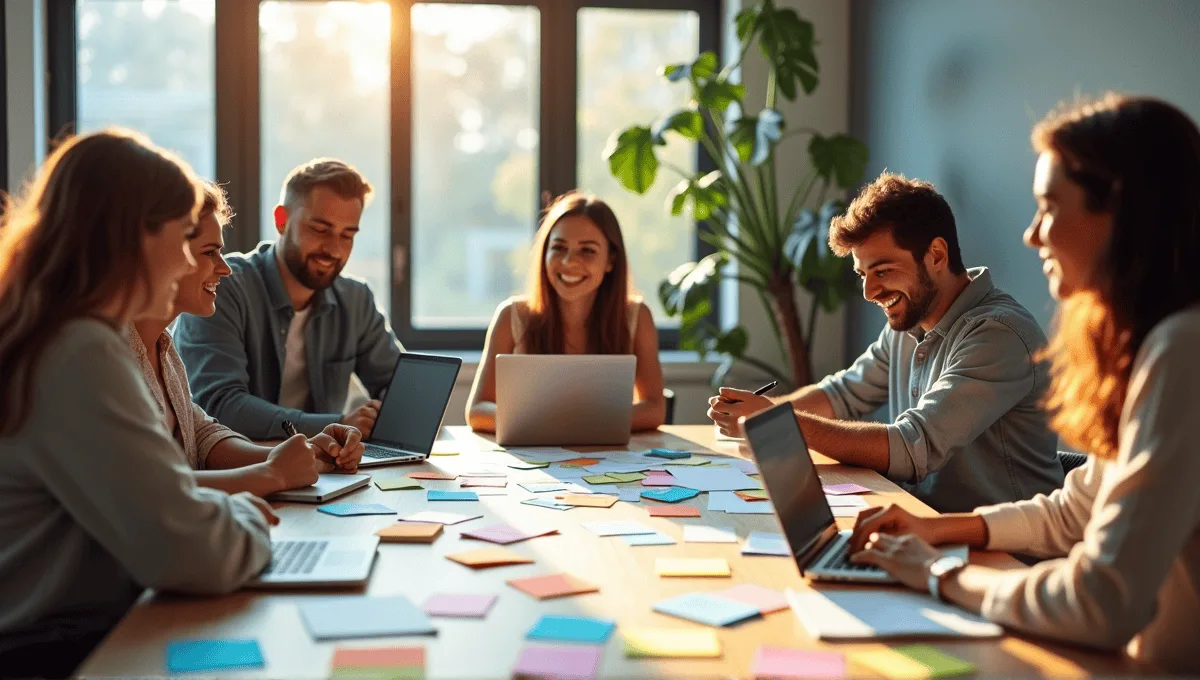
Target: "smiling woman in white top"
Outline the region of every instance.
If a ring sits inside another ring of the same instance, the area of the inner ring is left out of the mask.
[[[1199,418],[1200,279],[1194,270],[1200,259],[1200,130],[1179,108],[1155,99],[1111,95],[1057,111],[1034,129],[1033,142],[1038,154],[1033,186],[1038,209],[1024,240],[1041,255],[1052,295],[1060,301],[1055,336],[1047,351],[1054,376],[1047,403],[1053,415],[1052,425],[1066,442],[1092,455],[1086,464],[1068,474],[1064,488],[1026,501],[979,508],[974,513],[919,519],[895,507],[860,517],[853,544],[866,547],[854,559],[882,566],[911,587],[929,590],[1015,630],[1105,649],[1124,649],[1131,657],[1159,671],[1200,674],[1196,643],[1200,622],[1200,454],[1193,434]],[[929,546],[953,542],[1053,558],[1023,570],[1001,571],[955,563]]]
[[[147,385],[164,418],[166,427],[180,444],[190,467],[196,470],[197,484],[231,493],[247,491],[259,496],[313,484],[319,472],[355,471],[363,453],[360,432],[346,425],[333,424],[311,439],[295,436],[272,448],[260,446],[209,417],[199,405],[193,403],[185,368],[167,329],[180,313],[212,316],[220,281],[232,272],[223,257],[223,230],[233,216],[222,189],[214,183],[204,182],[204,195],[195,231],[189,238],[189,248],[197,267],[179,282],[172,317],[140,319],[125,332]]]

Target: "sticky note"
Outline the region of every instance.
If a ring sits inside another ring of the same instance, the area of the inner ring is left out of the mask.
[[[849,660],[854,664],[868,669],[885,677],[897,680],[919,680],[931,677],[931,669],[909,657],[887,648],[877,649],[869,649],[852,651],[848,653]]]
[[[769,532],[752,532],[743,546],[741,551],[743,555],[765,555],[790,557],[792,554],[783,535],[779,533]]]
[[[498,598],[491,594],[467,594],[435,593],[428,598],[422,606],[422,611],[431,616],[462,618],[481,618],[485,616]]]
[[[452,525],[471,520],[481,518],[483,515],[468,515],[444,512],[423,511],[410,516],[402,518],[402,521],[409,522],[432,523],[447,525]]]
[[[654,627],[652,628],[622,628],[621,633],[624,639],[626,656],[633,657],[717,658],[721,656],[721,646],[715,630],[690,628],[686,629],[665,629]]]
[[[500,544],[508,544],[540,536],[558,533],[557,529],[546,527],[527,530],[504,524],[498,524],[484,528],[463,532],[462,537],[478,539]]]
[[[782,592],[754,584],[740,584],[724,590],[716,591],[710,594],[754,606],[763,614],[767,614],[789,608],[786,596]]]
[[[423,647],[394,647],[392,648],[341,648],[335,649],[332,665],[331,680],[421,680],[424,676],[425,656]]]
[[[840,483],[842,484],[826,485],[823,486],[824,493],[828,495],[840,495],[864,493],[870,493],[871,489],[860,484],[854,483]]]
[[[653,606],[653,611],[716,627],[726,626],[760,615],[760,611],[757,607],[741,602],[726,599],[706,593],[691,593],[660,601]]]
[[[671,460],[686,459],[691,457],[691,453],[688,451],[677,450],[662,448],[654,448],[644,455],[649,457],[653,457]]]
[[[653,505],[648,508],[649,515],[653,517],[700,517],[701,513],[698,507],[687,505],[668,505],[664,506],[658,505]]]
[[[614,536],[629,535],[652,534],[657,532],[653,529],[637,521],[618,521],[616,522],[592,522],[583,524],[584,528],[599,536]]]
[[[575,506],[608,508],[615,504],[618,500],[617,496],[593,494],[569,494],[558,499],[564,504]]]
[[[547,599],[579,594],[598,592],[599,588],[582,580],[567,574],[555,574],[530,578],[507,580],[508,584],[526,593],[539,599]]]
[[[641,501],[641,488],[623,488],[618,490],[618,500],[626,502],[636,503]]]
[[[660,533],[652,533],[654,534],[630,535],[622,537],[628,545],[633,546],[675,545],[676,541],[668,535]]]
[[[652,470],[645,479],[641,480],[642,486],[659,487],[669,487],[674,486],[676,482],[674,477],[668,473],[656,473]]]
[[[472,491],[456,491],[434,490],[427,490],[427,501],[478,501],[478,495]]]
[[[521,651],[513,671],[514,676],[549,678],[557,680],[585,680],[596,676],[604,648],[596,646],[567,646],[527,645]]]
[[[432,543],[443,531],[443,525],[433,523],[399,522],[379,530],[375,533],[383,543]]]
[[[707,459],[692,457],[685,459],[671,460],[667,462],[667,465],[674,466],[697,466],[708,465],[712,462]]]
[[[736,543],[737,539],[735,531],[732,527],[720,527],[696,525],[689,525],[684,527],[684,541],[694,543]]]
[[[340,504],[329,504],[318,507],[317,510],[323,513],[336,516],[354,516],[369,515],[396,514],[396,511],[386,506],[379,504],[358,504],[342,503]]]
[[[166,652],[166,665],[169,673],[178,673],[217,670],[235,668],[256,668],[263,667],[265,663],[258,641],[251,639],[229,639],[227,640],[193,640],[173,642],[169,643]]]
[[[894,651],[907,657],[928,668],[930,677],[946,677],[973,673],[977,666],[967,661],[945,653],[927,644],[915,644],[894,648]]]
[[[756,653],[751,668],[751,675],[756,678],[767,678],[783,680],[839,680],[846,676],[844,655],[840,653],[797,649],[769,646],[761,646]]]
[[[445,480],[447,481],[456,479],[458,475],[449,473],[437,472],[428,472],[418,471],[409,473],[407,476],[412,479],[433,480]]]
[[[691,576],[706,577],[728,577],[731,573],[727,560],[723,558],[661,558],[656,559],[656,572],[659,576],[668,577],[687,577]]]
[[[564,491],[568,488],[566,484],[559,482],[541,482],[537,483],[519,483],[520,486],[531,493],[541,493],[559,491]]]
[[[639,481],[645,479],[646,475],[639,472],[617,473],[619,472],[608,472],[606,476],[619,482],[624,483]]]
[[[370,596],[332,596],[300,602],[299,606],[301,617],[313,638],[317,640],[394,636],[420,634],[431,634],[437,632],[429,618],[405,596],[374,597]]]
[[[559,464],[563,467],[585,467],[599,463],[600,459],[590,458],[582,458],[582,457],[564,461]]]
[[[689,499],[698,495],[699,491],[689,488],[673,486],[666,489],[655,489],[642,492],[642,497],[657,501],[669,503],[674,503]]]
[[[550,462],[519,462],[517,463],[512,463],[508,464],[508,467],[518,470],[531,470],[545,468],[549,466]]]
[[[374,478],[373,481],[378,488],[385,491],[396,490],[423,489],[422,485],[408,477],[391,477],[389,478]]]
[[[620,480],[611,477],[608,475],[603,474],[599,475],[595,475],[585,476],[581,479],[590,484],[613,484],[620,483]]]
[[[528,499],[520,502],[525,504],[557,510],[563,511],[573,509],[575,506],[563,503],[547,498],[537,498],[533,499]]]
[[[497,487],[504,488],[507,484],[507,479],[503,477],[490,476],[482,477],[477,476],[473,477],[463,477],[458,481],[461,488],[478,487]]]
[[[615,627],[615,621],[583,617],[551,615],[543,615],[526,636],[529,640],[544,640],[589,643],[603,643],[608,639]]]
[[[460,553],[448,554],[446,558],[472,568],[477,569],[509,565],[534,563],[532,559],[506,548],[496,548],[479,549]]]
[[[740,490],[735,492],[737,496],[747,501],[764,501],[768,499],[767,492],[762,489],[752,489],[750,490]]]
[[[761,488],[760,483],[738,470],[731,468],[717,468],[713,469],[693,468],[672,469],[671,473],[681,486],[702,491],[734,491]]]

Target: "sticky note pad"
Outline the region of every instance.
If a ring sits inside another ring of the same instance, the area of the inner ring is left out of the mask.
[[[752,489],[750,490],[740,490],[735,492],[737,496],[747,501],[762,501],[769,500],[766,491],[762,489]]]
[[[657,473],[650,471],[646,478],[641,480],[642,486],[659,487],[671,487],[675,485],[676,481],[674,477],[668,473]]]
[[[535,625],[527,632],[526,639],[589,643],[603,643],[608,639],[615,627],[615,621],[583,617],[551,615],[543,615]]]
[[[369,596],[335,596],[305,601],[299,604],[301,617],[313,638],[317,640],[394,636],[420,634],[431,634],[436,632],[429,617],[404,596],[375,597]]]
[[[432,543],[443,531],[443,525],[432,523],[402,522],[385,527],[376,533],[382,543]]]
[[[539,599],[547,599],[579,594],[598,592],[598,587],[567,574],[556,574],[530,578],[507,580],[508,584],[522,591]]]
[[[545,678],[560,680],[584,680],[595,677],[604,648],[596,646],[566,646],[528,645],[522,649],[513,672],[514,676]]]
[[[653,606],[653,611],[716,627],[726,626],[760,615],[760,610],[755,606],[705,593],[694,593],[683,595],[659,602]]]
[[[502,488],[507,485],[507,479],[504,477],[497,477],[493,476],[481,477],[464,477],[460,478],[459,483],[460,487],[464,488],[475,487],[493,487]]]
[[[606,476],[619,482],[624,483],[639,481],[645,479],[646,475],[638,472],[620,473],[614,472],[606,473]]]
[[[617,496],[597,494],[568,494],[558,499],[564,504],[575,506],[608,508],[615,504],[618,500]]]
[[[930,672],[929,676],[934,678],[954,676],[972,673],[976,670],[976,666],[969,662],[945,653],[929,645],[923,644],[915,644],[894,648],[894,651],[907,657],[928,668]]]
[[[655,489],[642,492],[642,497],[660,502],[675,503],[695,497],[700,493],[696,489],[673,486],[665,489]]]
[[[463,532],[461,536],[478,539],[500,544],[508,544],[540,536],[558,533],[557,529],[545,527],[536,529],[525,530],[505,524],[497,524],[485,528]]]
[[[637,503],[641,501],[641,489],[637,488],[622,488],[618,490],[618,500],[626,502]]]
[[[600,459],[590,458],[577,458],[569,460],[563,461],[559,464],[564,467],[585,467],[599,463]]]
[[[166,665],[169,673],[178,673],[217,670],[235,668],[254,668],[263,667],[265,662],[258,642],[252,639],[230,639],[228,640],[193,640],[173,642],[169,643],[166,652]]]
[[[730,588],[710,593],[714,595],[754,606],[763,614],[779,611],[789,607],[786,597],[782,592],[754,584],[740,584]]]
[[[465,594],[435,593],[428,598],[422,606],[422,610],[428,615],[433,616],[463,618],[482,618],[486,615],[497,599],[497,595],[487,594]]]
[[[620,480],[613,478],[608,475],[603,474],[599,475],[595,475],[585,476],[581,479],[590,484],[613,484],[620,483]]]
[[[782,648],[784,647],[763,646],[758,649],[751,667],[751,675],[756,678],[767,678],[785,680],[839,680],[845,677],[845,657],[842,653]]]
[[[648,508],[649,515],[653,517],[701,517],[700,509],[694,506],[676,505],[659,506],[655,505]]]
[[[392,490],[399,490],[422,489],[422,485],[410,478],[406,477],[391,477],[389,478],[374,478],[373,481],[378,488],[385,491]]]
[[[456,479],[458,475],[449,473],[437,472],[427,472],[419,471],[408,473],[407,476],[412,479],[435,480],[445,480],[447,481]]]
[[[673,545],[677,542],[668,535],[656,532],[652,534],[630,535],[622,537],[628,545],[633,546]]]
[[[860,484],[854,483],[840,483],[842,484],[827,485],[823,486],[824,493],[831,495],[840,495],[864,493],[870,493],[871,489]]]
[[[626,656],[631,657],[716,658],[721,656],[721,647],[716,631],[708,629],[665,629],[655,628],[622,628],[621,634],[624,639]]]
[[[691,453],[688,451],[677,450],[662,448],[654,448],[644,455],[649,457],[653,457],[671,460],[686,459],[691,457]]]
[[[485,548],[460,553],[448,554],[446,558],[472,568],[477,569],[509,565],[534,563],[532,559],[506,548]]]
[[[618,521],[616,522],[592,522],[583,524],[584,528],[599,536],[614,536],[648,534],[656,533],[655,530],[639,522],[631,521]]]
[[[656,559],[656,572],[659,576],[668,577],[728,577],[731,573],[727,560],[723,558],[661,558]]]
[[[428,490],[427,495],[427,501],[478,501],[478,495],[473,491],[456,491],[434,490]]]
[[[568,488],[566,484],[559,482],[539,482],[535,483],[519,483],[520,486],[531,493],[541,493],[559,491],[564,491]]]
[[[396,514],[396,511],[386,506],[379,504],[358,504],[343,503],[323,505],[317,508],[318,511],[327,514],[337,516],[352,516],[369,515]]]
[[[481,518],[483,515],[466,515],[453,513],[441,512],[424,511],[402,518],[403,522],[426,523],[434,523],[446,525],[452,525],[471,520]]]
[[[536,498],[522,501],[520,503],[562,511],[573,509],[576,506],[574,506],[559,502],[549,498]]]
[[[783,535],[779,533],[769,532],[752,532],[743,546],[741,552],[745,555],[766,555],[791,557],[792,553]]]
[[[425,656],[423,647],[395,647],[391,648],[335,648],[332,666],[331,680],[421,680],[424,676]]]
[[[852,663],[868,669],[885,677],[897,680],[919,680],[931,677],[931,669],[907,656],[897,653],[890,648],[850,651],[847,656]]]
[[[722,527],[695,525],[689,525],[684,527],[684,541],[695,543],[736,543],[737,541],[735,530],[731,527]]]

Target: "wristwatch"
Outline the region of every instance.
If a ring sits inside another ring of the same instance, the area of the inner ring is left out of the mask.
[[[944,578],[961,569],[966,566],[966,561],[958,556],[942,556],[932,562],[929,568],[928,585],[929,590],[935,599],[942,600],[944,599],[941,594],[941,584]]]

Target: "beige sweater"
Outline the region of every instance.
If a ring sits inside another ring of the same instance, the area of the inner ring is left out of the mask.
[[[1196,428],[1200,415],[1200,308],[1192,308],[1164,320],[1150,333],[1136,358],[1120,424],[1120,451],[1116,461],[1094,460],[1069,474],[1063,489],[1025,501],[977,509],[986,520],[990,536],[989,548],[1058,558],[1021,570],[1006,572],[989,587],[982,609],[988,618],[1021,631],[1107,649],[1125,648],[1132,657],[1168,671],[1200,674],[1200,455]]]

